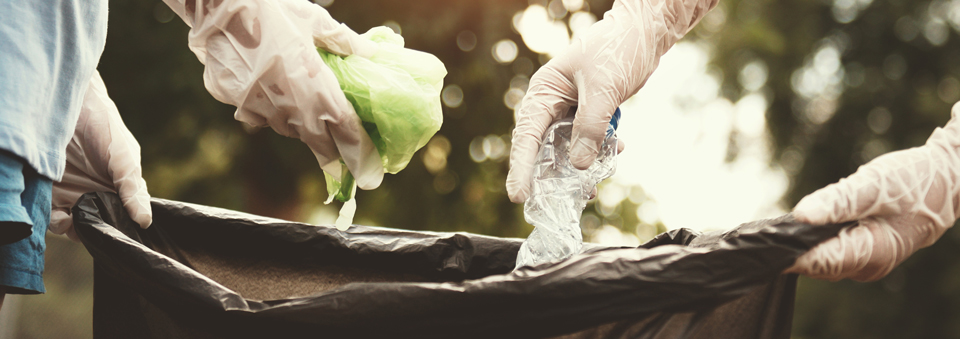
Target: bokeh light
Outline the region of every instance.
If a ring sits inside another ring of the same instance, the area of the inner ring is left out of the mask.
[[[437,134],[427,144],[423,153],[423,160],[425,168],[432,174],[437,174],[446,169],[447,165],[447,158],[451,150],[451,145],[449,140],[443,135]]]
[[[550,17],[546,8],[538,4],[529,5],[527,9],[515,15],[515,28],[520,34],[526,46],[532,51],[550,56],[556,56],[566,48],[570,42],[570,38],[567,27],[562,21],[554,20]]]
[[[494,44],[492,48],[492,55],[496,61],[502,64],[506,64],[510,63],[514,61],[518,54],[518,49],[516,43],[509,39],[503,39]]]
[[[476,47],[477,41],[477,36],[472,31],[466,30],[460,32],[457,36],[457,45],[460,50],[467,52],[472,51]]]
[[[462,104],[463,100],[463,92],[460,86],[454,84],[450,84],[443,89],[441,93],[441,98],[444,104],[448,107],[453,108],[457,108]]]
[[[563,0],[562,3],[566,10],[570,12],[574,12],[580,10],[584,5],[584,1],[582,0]]]
[[[505,93],[503,99],[504,104],[510,109],[514,109],[518,107],[524,96],[524,91],[518,88],[509,88]]]

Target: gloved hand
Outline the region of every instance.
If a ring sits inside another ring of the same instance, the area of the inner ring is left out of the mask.
[[[719,0],[616,0],[603,19],[578,36],[564,52],[540,68],[533,76],[516,116],[516,126],[513,132],[507,188],[509,198],[516,203],[524,202],[529,194],[533,166],[545,130],[554,122],[565,118],[571,106],[578,106],[572,133],[571,161],[576,168],[585,169],[595,161],[609,121],[616,108],[639,90],[659,64],[659,59],[711,9],[716,6]]]
[[[67,146],[66,153],[67,160],[65,173],[61,181],[53,183],[50,231],[57,234],[65,234],[77,241],[70,210],[82,194],[95,191],[111,191],[119,194],[124,206],[132,218],[144,229],[152,224],[152,213],[149,194],[141,173],[140,145],[124,124],[115,105],[108,95],[104,84],[98,72],[95,72],[90,81],[83,102],[74,135]]]
[[[932,245],[957,219],[957,214],[960,209],[960,103],[952,108],[952,118],[945,127],[936,129],[923,146],[885,154],[860,167],[855,174],[804,197],[794,209],[793,214],[798,220],[813,224],[837,223],[858,220],[860,225],[847,228],[836,237],[822,243],[799,258],[786,273],[799,273],[815,278],[835,281],[845,278],[861,281],[873,281],[883,277],[918,249]]]
[[[375,43],[361,38],[352,30],[334,20],[324,8],[303,0],[163,0],[192,28],[188,37],[189,47],[205,65],[204,80],[206,88],[218,100],[238,107],[235,119],[256,126],[269,126],[282,135],[300,139],[313,151],[321,167],[335,178],[341,178],[341,166],[338,159],[342,158],[361,189],[378,188],[383,176],[383,168],[379,153],[363,128],[354,108],[344,95],[335,76],[323,62],[315,48],[320,47],[340,55],[372,56],[378,49]]]

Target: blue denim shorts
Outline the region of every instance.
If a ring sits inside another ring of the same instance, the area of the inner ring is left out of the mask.
[[[45,235],[50,219],[52,184],[51,180],[39,174],[18,157],[6,152],[0,152],[0,232],[6,227],[30,225],[33,232],[22,240],[0,246],[0,286],[5,287],[8,294],[37,294],[45,292],[42,276],[44,265]]]

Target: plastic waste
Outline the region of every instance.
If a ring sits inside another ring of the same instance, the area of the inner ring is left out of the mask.
[[[587,170],[578,170],[572,165],[568,154],[571,144],[573,117],[560,120],[549,127],[546,132],[534,166],[531,193],[524,204],[524,220],[536,227],[521,246],[517,257],[516,268],[563,260],[581,251],[583,244],[580,222],[582,212],[594,189],[597,184],[615,173],[617,145],[616,130],[619,122],[620,112],[619,107],[614,114],[607,131],[596,161]]]

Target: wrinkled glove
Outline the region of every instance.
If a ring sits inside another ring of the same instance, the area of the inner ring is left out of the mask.
[[[303,0],[164,0],[191,28],[188,38],[189,46],[205,66],[204,77],[205,86],[216,99],[238,107],[235,119],[256,126],[269,126],[279,134],[300,139],[312,150],[324,171],[336,178],[341,178],[341,157],[361,189],[372,189],[378,187],[384,175],[380,156],[364,129],[353,107],[343,94],[336,78],[315,49],[319,47],[340,55],[356,54],[365,57],[375,54],[378,48],[373,42],[361,38],[352,30],[334,20],[324,8]]]
[[[956,221],[960,199],[960,110],[960,103],[952,108],[952,118],[945,127],[936,129],[924,146],[885,154],[860,167],[855,174],[804,197],[792,212],[798,220],[813,224],[825,224],[859,220],[859,225],[847,228],[837,236],[819,245],[800,257],[787,273],[799,273],[818,279],[837,280],[848,278],[859,281],[872,281],[882,278],[918,249],[932,245]]]
[[[639,90],[659,64],[659,59],[711,9],[716,6],[718,0],[616,0],[603,19],[578,36],[563,53],[543,66],[533,75],[516,117],[516,126],[513,132],[507,188],[510,199],[517,203],[525,201],[529,194],[533,166],[545,130],[554,122],[564,118],[572,106],[579,106],[574,123],[570,155],[572,164],[579,169],[586,169],[595,161],[604,137],[607,126],[616,108]]]
[[[118,193],[125,208],[134,221],[144,229],[152,224],[152,212],[146,184],[142,177],[140,150],[139,144],[123,123],[116,106],[109,97],[99,73],[95,72],[90,81],[83,101],[75,132],[66,149],[66,169],[61,181],[53,184],[50,231],[57,234],[66,234],[72,239],[77,240],[72,221],[70,210],[83,193],[98,191],[108,191]]]

